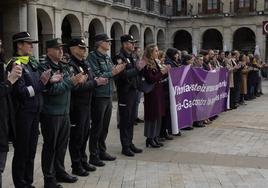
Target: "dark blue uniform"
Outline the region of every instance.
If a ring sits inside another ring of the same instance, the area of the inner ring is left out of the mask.
[[[75,75],[83,71],[84,73],[88,75],[88,79],[84,84],[80,84],[73,88],[71,95],[70,116],[71,124],[73,125],[71,128],[70,137],[69,148],[72,164],[73,171],[74,170],[80,171],[88,166],[87,161],[86,148],[88,139],[89,139],[90,130],[91,110],[92,92],[95,87],[97,87],[97,83],[93,77],[93,73],[87,62],[83,60],[81,61],[77,59],[72,55],[69,64],[71,68],[71,72]]]
[[[14,141],[14,155],[12,163],[12,174],[13,180],[15,187],[25,187],[29,186],[33,183],[33,179],[34,161],[38,139],[39,129],[39,116],[42,105],[42,92],[44,88],[44,85],[40,79],[40,75],[37,69],[38,63],[33,57],[30,57],[28,62],[21,63],[20,57],[15,57],[10,62],[7,69],[10,71],[12,67],[13,63],[21,64],[23,68],[22,75],[18,80],[13,86],[12,96],[13,100],[15,113],[16,117],[16,124],[15,128],[16,134],[16,138]]]
[[[117,60],[120,59],[125,63],[127,63],[125,70],[123,71],[117,76],[115,81],[117,89],[118,98],[119,118],[120,138],[123,151],[127,150],[134,146],[132,142],[133,138],[133,129],[135,118],[136,102],[138,91],[138,86],[140,79],[140,71],[136,67],[136,59],[133,54],[129,54],[122,49],[121,49],[120,53],[114,58],[114,64],[117,64]]]

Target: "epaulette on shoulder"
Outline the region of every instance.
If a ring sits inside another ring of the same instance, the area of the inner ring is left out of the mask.
[[[17,58],[16,57],[12,57],[7,63],[7,67],[9,64],[12,64],[17,61]]]

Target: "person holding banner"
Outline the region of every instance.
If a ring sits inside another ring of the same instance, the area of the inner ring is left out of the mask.
[[[166,111],[165,117],[164,115],[162,118],[162,124],[160,134],[160,138],[163,138],[167,140],[171,140],[173,139],[172,136],[170,136],[172,133],[171,119],[170,108],[170,100],[169,95],[170,95],[169,91],[169,87],[168,78],[163,84],[165,99],[166,107],[165,105]],[[181,52],[175,48],[168,48],[165,55],[164,64],[168,65],[172,67],[179,67],[180,65],[179,60]],[[181,134],[180,132],[176,135],[180,136]]]
[[[158,48],[155,44],[151,44],[146,47],[144,54],[144,60],[146,61],[146,65],[144,69],[144,76],[146,81],[155,85],[151,92],[144,94],[144,106],[145,120],[144,135],[147,139],[146,140],[146,147],[150,146],[154,148],[158,148],[164,144],[158,142],[158,137],[160,133],[161,125],[161,120],[165,113],[165,101],[163,100],[164,96],[163,84],[160,82],[166,78],[167,78],[167,74],[171,66],[164,66],[157,63],[158,59]]]

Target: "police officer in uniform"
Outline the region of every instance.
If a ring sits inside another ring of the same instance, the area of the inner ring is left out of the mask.
[[[50,70],[44,71],[41,76],[38,71],[38,61],[32,56],[33,43],[37,43],[38,41],[33,40],[28,32],[21,32],[13,35],[13,42],[14,56],[8,63],[7,71],[11,69],[14,65],[20,65],[22,68],[22,75],[14,85],[12,92],[12,97],[15,111],[16,121],[15,125],[16,138],[14,141],[14,154],[12,164],[12,175],[14,184],[16,188],[32,187],[34,167],[34,161],[38,139],[39,129],[39,116],[42,105],[42,92],[50,78]]]
[[[135,41],[132,35],[121,35],[121,41],[122,47],[118,55],[115,56],[114,60],[114,64],[118,65],[119,64],[126,63],[126,67],[117,77],[115,82],[116,84],[118,97],[119,117],[120,138],[122,147],[122,154],[129,156],[134,156],[135,153],[141,153],[142,149],[137,148],[132,142],[133,138],[133,128],[136,118],[135,114],[136,106],[136,100],[138,92],[138,86],[141,76],[141,72],[145,65],[144,61],[137,62],[134,54],[136,39]]]
[[[63,44],[60,38],[56,38],[46,42],[47,54],[45,62],[40,65],[40,70],[45,71],[51,69],[51,73],[55,76],[60,76],[62,77],[60,81],[56,83],[47,83],[46,90],[43,95],[44,97],[44,103],[40,120],[41,120],[41,129],[44,140],[41,160],[44,177],[44,187],[49,188],[62,187],[58,182],[74,183],[78,180],[77,177],[71,176],[65,171],[64,160],[68,143],[70,130],[70,126],[69,111],[70,107],[71,91],[73,87],[85,81],[85,77],[82,73],[72,76],[72,74],[67,63],[61,61],[63,56]]]
[[[79,176],[87,176],[89,175],[88,171],[94,171],[97,169],[93,166],[89,165],[87,158],[86,151],[87,142],[89,138],[90,128],[90,121],[91,117],[90,112],[92,93],[95,88],[101,85],[105,85],[109,82],[107,78],[98,77],[94,77],[93,73],[89,65],[84,58],[85,56],[87,46],[82,38],[74,38],[69,42],[70,60],[71,72],[76,75],[82,72],[86,75],[87,79],[85,83],[78,85],[72,89],[71,99],[70,118],[72,125],[70,135],[69,149],[71,158],[72,166],[72,173]]]
[[[95,89],[93,93],[92,104],[92,125],[91,129],[89,146],[90,150],[90,158],[89,162],[94,165],[100,167],[105,165],[104,160],[108,161],[112,161],[117,158],[107,153],[106,148],[107,150],[105,141],[107,137],[110,121],[112,110],[113,79],[113,77],[121,72],[125,68],[125,64],[114,66],[111,59],[107,54],[110,49],[111,39],[105,34],[99,34],[94,37],[95,47],[96,49],[90,53],[87,59],[96,77],[103,77],[108,79],[108,84],[99,87]]]

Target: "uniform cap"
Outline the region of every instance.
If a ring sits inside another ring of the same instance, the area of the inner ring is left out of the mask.
[[[12,38],[13,42],[20,42],[18,41],[27,42],[34,43],[38,43],[38,41],[31,38],[31,37],[30,33],[26,32],[21,32],[14,34]]]
[[[101,34],[95,35],[93,39],[95,41],[93,42],[106,41],[112,41],[113,39],[108,37],[107,34],[103,33]]]
[[[139,41],[135,40],[133,36],[131,35],[126,34],[126,35],[121,36],[120,40],[121,38],[121,43],[125,42],[136,43]]]
[[[88,47],[85,42],[83,38],[79,37],[75,38],[72,38],[69,43],[68,46],[69,47],[78,46],[83,48],[87,48]]]
[[[60,38],[56,38],[54,39],[53,39],[46,41],[46,48],[55,48],[66,45],[64,44],[63,44],[61,39]]]

